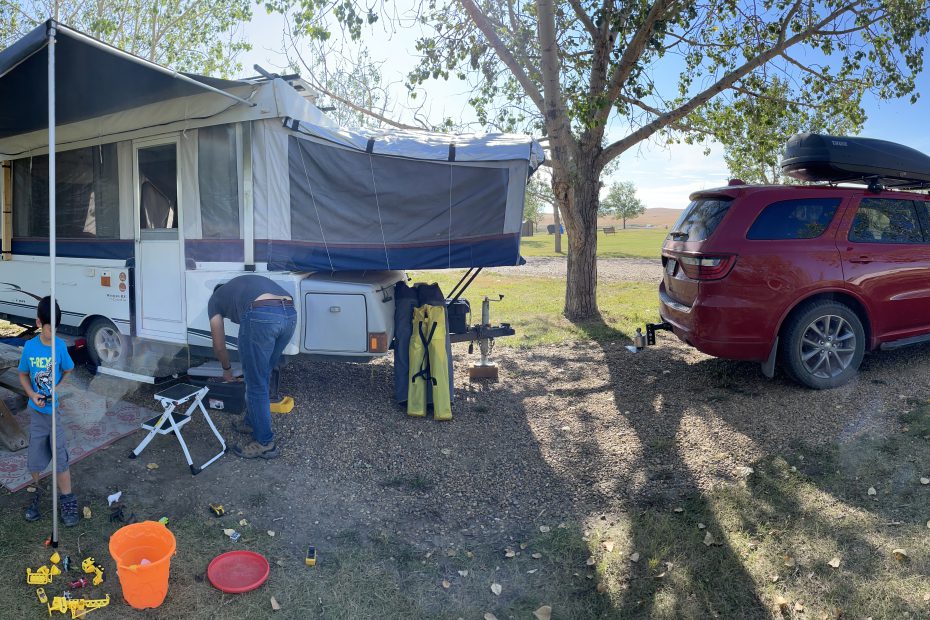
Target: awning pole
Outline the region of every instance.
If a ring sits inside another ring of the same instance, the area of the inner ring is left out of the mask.
[[[56,164],[55,160],[56,148],[55,130],[56,126],[55,61],[55,40],[56,30],[54,22],[49,25],[48,40],[48,128],[49,144],[48,165],[49,187],[48,195],[49,205],[49,240],[50,278],[51,356],[51,384],[52,424],[51,437],[52,468],[51,472],[52,484],[52,546],[58,548],[58,496],[57,473],[57,406],[56,397],[57,377],[56,334],[57,326],[56,297]]]

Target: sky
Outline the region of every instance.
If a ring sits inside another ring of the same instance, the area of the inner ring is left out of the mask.
[[[729,177],[720,145],[711,145],[710,154],[705,154],[705,146],[679,144],[668,146],[645,143],[619,156],[614,174],[604,182],[630,180],[636,185],[638,196],[648,208],[684,208],[690,193],[702,189],[725,185]],[[882,101],[868,99],[863,103],[868,117],[861,135],[901,143],[930,154],[930,132],[925,129],[930,119],[930,73],[925,73],[918,81],[918,91],[925,94],[914,106],[906,101]],[[287,61],[282,51],[282,36],[286,21],[279,15],[269,15],[261,8],[257,8],[253,20],[243,28],[243,36],[252,46],[252,50],[239,57],[245,75],[253,75],[252,66],[256,63],[271,71],[286,69]],[[391,33],[385,31],[385,27],[376,25],[365,40],[369,53],[375,61],[384,61],[381,71],[384,82],[397,84],[399,93],[405,76],[417,61],[414,47],[416,32],[410,28]],[[431,120],[437,121],[446,116],[468,120],[475,118],[467,103],[468,85],[460,82],[435,80],[427,83],[425,89],[429,104],[426,110]],[[623,137],[622,119],[613,121],[617,126],[612,132],[615,138]]]

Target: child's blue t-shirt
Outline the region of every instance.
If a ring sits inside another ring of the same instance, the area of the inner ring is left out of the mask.
[[[51,393],[52,382],[51,359],[51,346],[43,344],[39,335],[25,343],[18,369],[21,373],[29,373],[33,391],[47,397],[45,406],[41,408],[37,407],[30,398],[29,407],[41,413],[52,414]],[[60,339],[56,337],[56,357],[58,361],[55,372],[56,380],[60,383],[64,371],[68,371],[74,369],[74,364],[68,352],[67,345]]]

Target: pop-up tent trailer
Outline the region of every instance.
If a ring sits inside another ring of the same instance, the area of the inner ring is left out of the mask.
[[[526,179],[544,159],[540,145],[524,135],[457,136],[414,132],[351,130],[337,127],[284,79],[224,80],[176,72],[133,56],[49,20],[0,53],[0,148],[3,217],[0,227],[0,318],[31,325],[37,300],[48,293],[61,304],[63,319],[54,329],[87,336],[100,358],[129,336],[185,346],[210,344],[205,303],[216,286],[245,271],[262,271],[292,291],[300,307],[298,331],[285,353],[319,352],[345,356],[383,354],[392,332],[390,287],[409,269],[517,265]]]
[[[295,295],[306,273],[378,272],[384,281],[407,269],[478,267],[519,264],[520,229],[526,180],[543,159],[541,146],[528,137],[515,135],[453,135],[339,128],[284,79],[222,80],[174,72],[129,55],[58,24],[49,21],[0,54],[0,157],[4,162],[4,214],[0,283],[0,317],[29,318],[45,278],[40,272],[51,254],[68,273],[69,286],[59,291],[65,331],[82,332],[100,317],[112,326],[110,334],[208,346],[205,300],[225,274],[255,270],[287,275]],[[57,99],[53,146],[58,153],[52,165],[43,80],[47,72]],[[312,337],[295,338],[290,354],[312,349]],[[53,75],[50,60],[57,46],[58,70]],[[48,224],[57,205],[55,227]]]

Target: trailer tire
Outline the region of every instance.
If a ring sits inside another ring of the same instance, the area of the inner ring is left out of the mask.
[[[97,318],[90,323],[85,333],[88,354],[92,363],[96,366],[114,367],[124,365],[131,353],[130,339],[119,332],[118,328],[109,320],[102,318]]]

